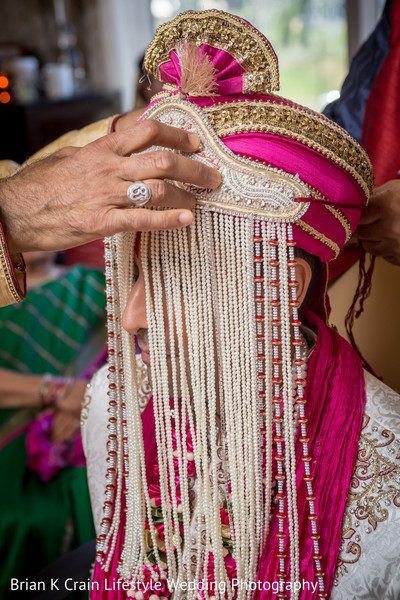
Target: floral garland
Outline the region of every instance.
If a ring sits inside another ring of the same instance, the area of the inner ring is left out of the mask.
[[[155,536],[158,550],[164,570],[167,568],[165,550],[164,524],[161,506],[161,491],[159,481],[159,468],[158,459],[156,456],[152,475],[148,489],[150,498],[152,518],[155,529]],[[168,586],[168,580],[160,577],[156,586],[149,567],[144,566],[140,590],[136,590],[134,583],[131,589],[127,591],[127,596],[139,600],[165,600],[170,597],[173,592]],[[232,555],[233,551],[229,519],[226,502],[220,509],[221,527],[221,534],[223,543],[225,567],[227,574],[231,581],[236,577],[236,564]],[[193,451],[193,443],[191,433],[187,427],[186,447],[187,451],[187,477],[194,479],[196,472]],[[147,556],[153,566],[155,572],[160,576],[160,570],[156,563],[155,552],[151,538],[149,523],[146,519],[145,528],[145,537],[147,544]],[[177,446],[175,428],[173,428],[172,433],[176,490],[177,501],[180,502],[181,497],[178,470],[178,461],[176,456]],[[214,580],[214,560],[213,555],[210,551],[207,571],[207,583],[209,590]],[[181,522],[181,515],[178,504],[179,535],[176,541],[183,546],[183,526]],[[199,595],[204,598],[203,586],[199,586]]]

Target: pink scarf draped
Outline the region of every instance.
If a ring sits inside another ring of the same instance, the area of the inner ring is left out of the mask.
[[[308,444],[311,456],[310,471],[314,477],[313,484],[315,511],[318,516],[318,527],[320,552],[322,556],[321,565],[324,573],[325,591],[329,595],[332,585],[341,538],[341,525],[353,468],[356,460],[365,399],[364,375],[359,357],[347,342],[334,330],[327,327],[319,317],[312,313],[307,315],[308,322],[317,329],[318,336],[316,345],[308,361],[305,414],[308,419],[307,428]],[[311,532],[306,486],[303,480],[304,468],[301,444],[296,444],[300,556],[300,582],[317,583],[313,558],[314,548],[310,538]],[[270,583],[278,581],[279,564],[276,556],[278,551],[277,528],[279,519],[273,518],[267,541],[260,560],[257,580]],[[277,596],[273,591],[262,591],[255,592],[255,600],[268,600]],[[310,600],[317,595],[304,585],[299,596],[301,600]]]
[[[308,419],[307,434],[310,439],[309,446],[311,457],[310,470],[314,477],[313,486],[316,513],[318,517],[318,529],[322,568],[324,573],[325,591],[330,595],[341,538],[341,524],[352,473],[356,458],[365,402],[364,375],[359,357],[345,340],[312,312],[307,317],[308,323],[316,329],[318,334],[316,345],[308,361],[305,414]],[[300,580],[316,584],[315,566],[313,558],[314,548],[310,537],[311,533],[305,483],[302,478],[304,473],[301,444],[296,444],[300,556]],[[105,573],[98,561],[95,567],[93,581],[100,590],[92,589],[91,600],[121,600],[127,598],[125,590],[110,589],[119,578],[117,567],[124,540],[125,514],[122,510],[119,536],[109,572]],[[279,520],[274,515],[266,544],[259,563],[257,581],[273,583],[278,581],[279,563],[277,558],[278,542],[276,535]],[[153,406],[151,400],[142,416],[143,432],[146,450],[146,466],[148,474],[152,472],[156,453]],[[253,600],[268,600],[276,598],[276,585],[271,590],[256,590]],[[304,585],[300,593],[300,600],[311,600],[316,597],[311,586]],[[287,597],[291,596],[290,591],[286,591]]]

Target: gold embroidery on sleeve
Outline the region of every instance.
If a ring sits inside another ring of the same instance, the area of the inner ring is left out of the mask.
[[[362,554],[362,526],[367,534],[372,534],[377,528],[379,524],[387,520],[389,516],[389,508],[394,506],[400,509],[400,444],[394,433],[386,429],[380,428],[372,422],[368,416],[364,415],[363,427],[359,442],[359,449],[356,463],[350,485],[342,526],[342,542],[337,564],[334,585],[338,585],[340,577],[348,572],[348,566],[357,562]]]

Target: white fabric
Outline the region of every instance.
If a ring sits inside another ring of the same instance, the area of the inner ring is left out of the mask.
[[[399,600],[400,594],[400,396],[369,373],[365,373],[367,403],[364,418],[363,428],[359,443],[359,453],[348,496],[348,505],[345,513],[342,530],[342,547],[330,600]]]
[[[97,536],[99,535],[104,500],[105,476],[107,465],[107,441],[109,432],[107,428],[108,415],[107,411],[108,405],[108,395],[107,364],[94,374],[86,392],[85,399],[81,414],[81,424],[82,442],[87,464],[87,475],[94,522]]]
[[[360,438],[358,458],[348,496],[348,505],[345,513],[342,530],[343,537],[331,600],[399,600],[400,594],[400,396],[370,374],[365,373],[367,400],[362,433]],[[108,395],[107,367],[103,367],[94,377],[88,390],[86,403],[82,413],[82,439],[87,462],[88,479],[96,531],[99,532],[103,506],[107,450]],[[144,406],[150,390],[144,385],[142,405]]]

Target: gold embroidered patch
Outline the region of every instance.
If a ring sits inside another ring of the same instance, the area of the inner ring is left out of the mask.
[[[244,68],[242,93],[270,92],[279,89],[279,75],[277,58],[272,47],[264,36],[249,24],[239,18],[217,10],[207,10],[199,12],[192,11],[181,14],[172,21],[162,25],[157,30],[155,36],[146,53],[144,62],[146,70],[157,78],[161,80],[159,69],[162,64],[170,60],[169,53],[179,41],[193,41],[198,45],[206,43],[229,54]]]

